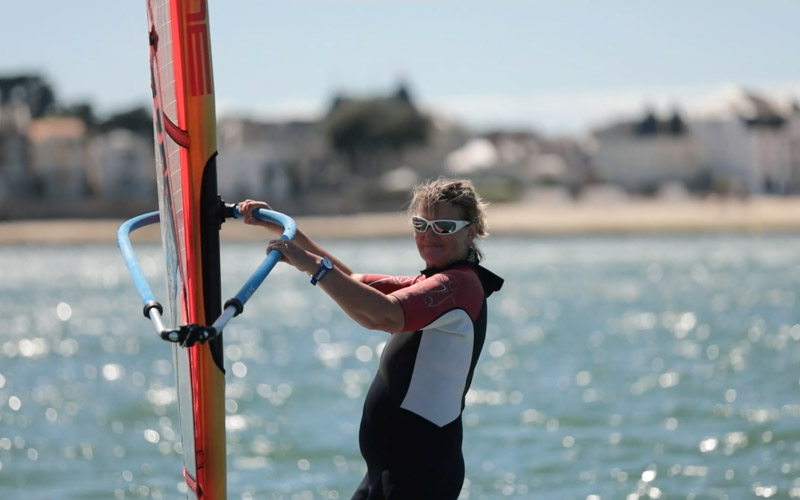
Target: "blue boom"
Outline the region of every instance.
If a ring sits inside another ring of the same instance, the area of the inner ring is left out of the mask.
[[[209,340],[219,335],[230,319],[241,313],[245,304],[263,282],[282,256],[279,250],[271,250],[236,295],[227,301],[221,315],[211,326],[193,325],[181,325],[175,328],[167,328],[162,321],[163,307],[156,300],[134,253],[130,239],[130,234],[137,229],[159,222],[159,212],[155,211],[135,217],[123,223],[117,231],[117,243],[140,298],[144,306],[143,314],[152,321],[157,331],[163,339],[189,346],[196,342]],[[281,225],[284,229],[280,238],[284,240],[293,240],[296,234],[296,224],[293,219],[281,213],[260,208],[253,214],[260,220]],[[235,206],[231,208],[233,217],[240,218],[244,215]]]

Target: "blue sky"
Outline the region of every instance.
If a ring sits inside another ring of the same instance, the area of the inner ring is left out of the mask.
[[[414,97],[424,106],[479,128],[492,126],[529,127],[548,133],[578,133],[607,120],[641,111],[646,106],[667,110],[674,106],[689,109],[729,84],[741,84],[768,92],[800,94],[800,1],[678,0],[604,1],[472,0],[209,0],[213,57],[218,113],[235,111],[268,117],[309,116],[323,112],[337,90],[360,96],[392,91],[399,80],[407,81]],[[102,114],[140,104],[150,106],[146,9],[144,0],[36,0],[28,2],[7,2],[3,7],[3,28],[0,32],[0,74],[39,70],[52,82],[61,101],[90,100]]]

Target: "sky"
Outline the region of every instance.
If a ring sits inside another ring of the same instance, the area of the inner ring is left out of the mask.
[[[219,116],[234,113],[269,119],[318,117],[326,111],[336,93],[365,97],[393,92],[404,81],[416,102],[428,110],[475,128],[527,128],[547,134],[578,134],[608,122],[642,113],[648,107],[664,113],[677,109],[688,113],[727,86],[741,85],[771,94],[800,96],[800,0],[568,0],[208,0],[217,110]],[[61,103],[91,102],[100,116],[150,103],[146,4],[144,0],[35,0],[5,3],[2,8],[0,76],[34,71],[47,77]]]

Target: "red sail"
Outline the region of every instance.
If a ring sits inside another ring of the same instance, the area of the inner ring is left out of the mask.
[[[162,238],[168,270],[169,305],[168,320],[170,324],[208,324],[220,314],[219,257],[219,219],[216,178],[216,131],[214,93],[207,5],[206,0],[147,0],[150,37],[150,54],[156,158]],[[224,379],[222,365],[222,344],[220,338],[211,342],[194,344],[191,348],[173,347],[184,458],[184,473],[191,497],[216,500],[226,498],[225,428],[224,423]]]

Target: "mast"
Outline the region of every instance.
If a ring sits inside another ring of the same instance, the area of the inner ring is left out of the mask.
[[[156,159],[162,239],[168,266],[168,289],[171,324],[207,325],[221,313],[219,233],[222,216],[217,192],[215,103],[207,0],[148,0],[151,75],[154,103],[154,129],[156,141]],[[173,350],[184,453],[184,475],[192,497],[204,499],[223,499],[226,495],[225,429],[224,420],[224,379],[222,336],[207,342],[198,343],[186,348],[174,344]]]

